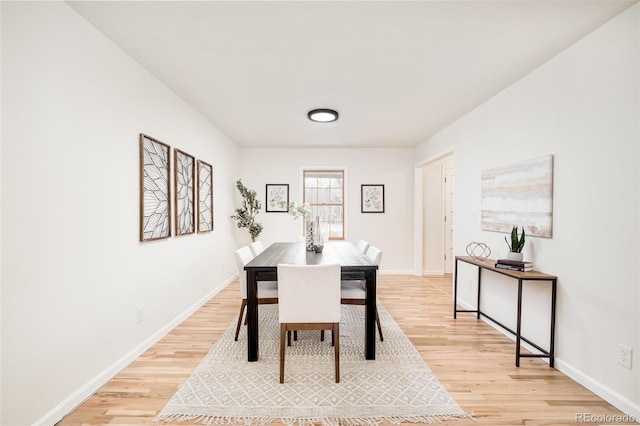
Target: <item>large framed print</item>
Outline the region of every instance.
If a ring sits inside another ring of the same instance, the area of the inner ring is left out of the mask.
[[[361,213],[384,213],[385,209],[385,201],[384,184],[363,184],[361,187]]]
[[[552,238],[553,192],[553,155],[548,155],[529,160],[481,171],[481,224],[483,230],[510,233],[514,226],[523,227],[527,236],[534,236]]]
[[[213,197],[212,174],[212,166],[204,161],[199,160],[197,161],[198,201],[198,217],[197,228],[199,233],[208,232],[213,231]]]
[[[289,184],[266,184],[266,212],[288,212],[289,196]]]
[[[194,192],[195,170],[195,158],[192,156],[176,148],[174,151],[174,176],[175,198],[175,210],[176,236],[191,234],[195,232],[195,207]]]
[[[140,157],[140,231],[139,238],[141,242],[163,239],[171,236],[171,210],[170,187],[170,146],[147,135],[141,133],[139,137]]]

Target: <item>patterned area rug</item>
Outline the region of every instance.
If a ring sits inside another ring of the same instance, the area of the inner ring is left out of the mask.
[[[184,421],[200,421],[204,424],[228,424],[261,425],[279,419],[286,424],[359,425],[377,425],[383,422],[398,424],[402,422],[435,423],[452,418],[468,416],[446,391],[393,319],[378,301],[378,308],[385,340],[376,342],[376,360],[368,361],[364,359],[364,307],[343,305],[340,329],[340,351],[341,371],[340,384],[335,384],[333,351],[329,331],[325,340],[321,343],[318,331],[299,332],[299,339],[287,348],[285,363],[285,384],[279,384],[279,329],[277,305],[263,305],[259,306],[260,324],[260,358],[258,362],[247,363],[246,327],[242,327],[238,341],[234,342],[235,321],[217,341],[193,374],[171,399],[154,421],[159,422]]]

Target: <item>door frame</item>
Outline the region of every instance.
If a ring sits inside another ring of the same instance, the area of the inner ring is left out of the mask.
[[[455,185],[455,168],[451,168],[443,167],[442,172],[442,179],[443,189],[442,194],[443,220],[448,216],[447,205],[446,201],[448,196],[446,189],[447,189],[447,184],[446,180],[447,176],[447,170],[451,170],[454,177],[454,187]],[[448,223],[446,220],[443,225],[443,237],[442,235],[445,256],[448,256],[449,252],[447,244],[447,235],[449,232],[449,227],[452,226],[453,218],[450,216]],[[445,275],[453,273],[453,259],[443,258],[442,261],[443,262],[442,269]],[[455,190],[454,192],[454,196],[451,201],[452,205],[452,211],[455,211]],[[451,234],[451,245],[452,247],[451,254],[453,258],[453,248],[454,236]],[[447,264],[451,265],[448,272],[447,268]]]

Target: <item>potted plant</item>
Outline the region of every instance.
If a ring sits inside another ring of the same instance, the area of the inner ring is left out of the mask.
[[[243,198],[241,206],[235,210],[235,214],[230,217],[235,220],[238,228],[247,228],[253,243],[262,231],[263,226],[259,223],[255,219],[261,208],[261,204],[257,197],[256,191],[248,189],[239,178],[236,182],[236,186]]]
[[[287,203],[283,201],[280,203],[281,207],[286,208],[289,214],[295,219],[299,217],[303,217],[305,222],[305,245],[307,251],[312,251],[321,252],[324,244],[324,240],[320,234],[318,219],[313,217],[313,208],[306,204],[302,204],[298,205],[294,202]]]
[[[523,256],[521,252],[524,246],[525,242],[525,231],[523,226],[522,228],[522,232],[520,237],[518,237],[517,226],[513,226],[511,233],[511,242],[510,244],[505,235],[505,240],[509,248],[509,252],[506,257],[510,260],[521,261],[523,260]]]
[[[285,208],[290,215],[295,219],[299,217],[304,217],[305,220],[313,220],[311,208],[308,204],[302,204],[298,205],[294,202],[289,202],[281,201],[279,204],[280,207]]]

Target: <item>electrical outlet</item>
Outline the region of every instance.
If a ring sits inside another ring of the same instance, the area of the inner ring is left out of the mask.
[[[141,323],[144,319],[144,305],[141,305],[137,307],[137,323]]]
[[[629,347],[619,343],[617,349],[617,362],[624,367],[631,370],[632,368],[632,349]]]

